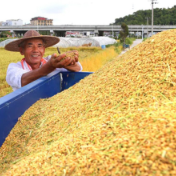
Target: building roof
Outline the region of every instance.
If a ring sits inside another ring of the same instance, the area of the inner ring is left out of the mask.
[[[10,19],[5,21],[17,21],[21,20],[22,21],[21,19]]]
[[[37,16],[39,17],[35,17],[30,20],[30,21],[37,20],[53,20],[51,19],[46,19],[48,18]]]

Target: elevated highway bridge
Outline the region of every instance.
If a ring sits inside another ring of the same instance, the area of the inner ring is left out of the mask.
[[[26,31],[30,30],[45,31],[52,35],[63,37],[65,36],[67,30],[68,31],[89,32],[93,32],[96,36],[103,36],[104,32],[120,32],[121,28],[121,26],[119,25],[61,25],[43,26],[35,26],[26,25],[22,26],[0,26],[0,32],[5,31],[9,31],[11,32],[13,36],[20,35],[20,36],[24,34]],[[143,32],[143,34],[147,34],[151,32],[152,30],[152,26],[150,25],[128,25],[129,31],[130,32],[135,32],[133,33],[139,32]],[[153,32],[159,32],[171,29],[175,29],[176,27],[176,25],[154,25],[153,28]]]

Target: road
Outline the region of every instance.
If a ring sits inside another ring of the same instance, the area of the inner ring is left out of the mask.
[[[136,39],[130,47],[130,49],[131,49],[142,42],[142,39]],[[121,52],[120,55],[124,54],[125,52],[129,50],[129,48],[127,48]]]

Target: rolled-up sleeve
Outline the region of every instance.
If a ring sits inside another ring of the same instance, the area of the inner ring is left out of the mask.
[[[80,73],[83,69],[81,64],[78,60],[78,63],[80,67],[80,71],[79,71]]]
[[[30,71],[22,69],[20,65],[17,63],[12,63],[10,64],[9,64],[6,75],[6,80],[8,84],[12,87],[14,91],[17,89],[21,88],[21,78],[24,73],[28,72]]]

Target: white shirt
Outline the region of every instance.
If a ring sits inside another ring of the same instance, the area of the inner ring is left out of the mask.
[[[16,62],[18,63],[10,63],[7,70],[6,79],[7,83],[13,88],[13,92],[14,91],[20,88],[21,88],[21,78],[23,74],[28,72],[31,70],[27,67],[26,66],[24,70],[21,64],[21,62]],[[64,72],[68,71],[67,69],[63,68],[57,68],[52,72],[56,72],[57,69],[57,71],[58,72]],[[47,62],[51,57],[51,55],[50,55],[45,58],[44,58]],[[79,66],[80,64],[81,70],[79,71],[82,71],[82,67],[80,63],[78,61]]]

